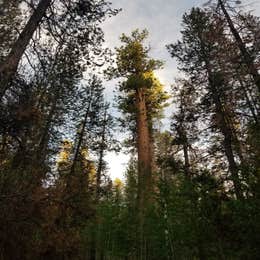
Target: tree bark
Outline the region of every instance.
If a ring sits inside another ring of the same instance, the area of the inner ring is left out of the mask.
[[[143,92],[140,88],[136,93],[137,111],[137,142],[138,162],[138,166],[139,188],[139,199],[141,200],[148,199],[149,194],[147,193],[151,190],[152,168],[152,162],[150,138],[149,128],[148,123],[146,103]],[[142,201],[142,207],[145,201]]]
[[[139,259],[144,259],[146,254],[146,244],[144,232],[144,222],[146,211],[148,207],[151,198],[152,184],[152,165],[151,144],[149,128],[147,113],[146,102],[143,91],[140,87],[136,92],[136,98],[137,120],[137,142],[138,164],[138,198],[139,232],[140,239],[139,252]]]
[[[35,31],[38,27],[47,9],[51,5],[52,0],[41,0],[27,23],[25,27],[14,44],[9,54],[6,58],[5,61],[0,64],[0,101],[7,90],[12,79],[17,70],[18,65]]]

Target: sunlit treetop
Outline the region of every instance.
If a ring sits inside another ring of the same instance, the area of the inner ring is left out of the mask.
[[[118,178],[116,178],[113,183],[114,186],[120,188],[124,187],[123,186],[123,182]]]
[[[130,36],[123,34],[120,38],[122,43],[122,47],[116,48],[116,56],[117,54],[116,62],[117,68],[113,72],[113,76],[120,77],[128,77],[133,74],[138,75],[158,69],[162,67],[163,62],[155,59],[150,58],[148,54],[150,50],[150,47],[143,45],[148,36],[148,30],[144,30],[140,31],[137,29],[132,32]]]
[[[66,139],[62,142],[61,149],[61,150],[58,156],[58,161],[57,159],[58,165],[60,165],[66,163],[68,163],[70,158],[71,153],[73,145],[72,142]]]

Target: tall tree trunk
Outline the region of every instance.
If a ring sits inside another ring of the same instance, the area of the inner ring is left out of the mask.
[[[246,102],[246,104],[251,113],[252,116],[256,125],[260,124],[259,123],[259,115],[257,107],[254,101],[251,97],[247,90],[245,85],[240,76],[238,74],[238,79],[240,86],[241,90],[242,89]]]
[[[218,0],[219,5],[224,14],[231,32],[233,35],[235,39],[242,56],[244,62],[248,68],[249,73],[250,73],[254,80],[256,87],[257,85],[258,90],[258,94],[260,94],[260,76],[257,69],[256,65],[254,64],[254,60],[248,51],[239,33],[235,27],[233,22],[228,12],[225,7],[223,0]]]
[[[201,46],[203,57],[205,64],[205,68],[207,72],[210,91],[215,108],[215,112],[218,118],[219,118],[218,127],[224,138],[223,145],[226,157],[228,161],[229,169],[234,186],[235,193],[237,198],[241,199],[243,198],[243,194],[239,177],[239,169],[236,163],[232,145],[234,140],[233,139],[233,132],[230,126],[228,118],[226,112],[223,108],[221,97],[224,93],[220,93],[219,90],[224,83],[222,79],[222,75],[218,73],[214,73],[206,52],[205,44],[204,44],[202,36],[200,36]]]
[[[47,9],[50,5],[52,0],[41,0],[27,23],[25,27],[14,44],[9,54],[6,58],[5,61],[0,64],[0,101],[5,93],[13,77],[17,70],[18,65],[35,31],[38,27]]]
[[[145,248],[144,225],[144,220],[146,212],[147,207],[150,201],[152,188],[152,162],[150,136],[145,96],[142,89],[140,87],[136,92],[136,98],[137,120],[137,142],[138,164],[138,210],[139,220],[140,250],[139,255],[140,259],[144,259],[146,249]]]
[[[84,116],[83,122],[81,130],[79,134],[78,141],[74,155],[74,156],[70,172],[70,176],[74,174],[76,163],[77,163],[80,151],[80,149],[82,145],[84,135],[87,122],[88,118],[89,118],[89,114],[91,106],[91,100],[90,100]]]
[[[229,164],[229,168],[231,175],[232,180],[234,184],[235,191],[237,198],[242,199],[243,195],[241,185],[239,178],[239,171],[235,158],[232,145],[235,140],[233,138],[233,133],[231,128],[229,124],[228,125],[227,115],[224,110],[219,91],[219,86],[220,88],[222,83],[221,80],[221,75],[219,78],[219,75],[213,73],[209,70],[208,69],[209,77],[209,83],[211,90],[212,98],[214,103],[215,109],[216,114],[219,120],[218,125],[219,130],[220,130],[224,137],[224,139],[223,144],[225,153]]]
[[[104,151],[106,138],[107,118],[107,110],[105,107],[103,122],[103,126],[101,136],[101,141],[99,149],[99,157],[97,170],[96,177],[96,200],[99,201],[100,195],[101,178],[102,168],[103,170],[104,158]]]
[[[103,167],[104,159],[104,149],[101,147],[100,147],[98,163],[97,171],[96,176],[96,200],[99,201],[100,195],[101,178],[102,171]],[[102,143],[104,142],[102,139]]]
[[[183,126],[182,127],[183,119],[181,123],[181,124],[177,129],[178,134],[180,139],[181,139],[182,145],[183,154],[184,160],[184,172],[186,177],[190,177],[190,168],[189,151],[189,145],[187,135],[185,130]]]

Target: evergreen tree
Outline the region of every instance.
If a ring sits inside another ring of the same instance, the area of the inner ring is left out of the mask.
[[[178,43],[179,44],[169,46],[169,49],[173,56],[179,58],[185,67],[184,71],[191,75],[193,84],[197,84],[200,82],[198,86],[200,88],[202,81],[205,85],[205,89],[202,89],[201,92],[205,90],[207,91],[202,104],[213,110],[207,111],[212,113],[214,113],[212,119],[214,126],[220,131],[223,136],[223,149],[227,158],[231,175],[231,178],[234,184],[235,192],[238,198],[242,198],[241,175],[239,178],[239,164],[236,160],[236,154],[240,159],[241,163],[243,162],[243,158],[240,141],[237,134],[234,124],[234,107],[231,106],[232,102],[228,101],[228,97],[231,97],[233,91],[225,77],[223,72],[220,66],[221,62],[218,55],[220,52],[221,45],[219,45],[219,41],[225,41],[225,37],[221,25],[217,27],[210,14],[198,9],[193,9],[190,14],[184,16],[184,22],[186,25],[186,30],[183,31],[183,41]],[[217,36],[212,37],[213,30],[215,30]],[[198,74],[199,70],[202,74]]]
[[[153,121],[160,113],[167,97],[160,83],[153,75],[153,71],[161,67],[162,63],[157,60],[151,59],[148,54],[149,48],[144,46],[143,43],[149,33],[145,30],[141,32],[135,29],[129,37],[124,34],[120,38],[123,44],[121,47],[116,49],[117,57],[116,59],[117,67],[113,74],[119,77],[122,77],[126,80],[121,84],[119,89],[123,95],[119,97],[120,101],[119,106],[122,111],[127,115],[128,121],[133,122],[133,134],[136,141],[136,146],[138,157],[138,210],[140,225],[139,224],[140,244],[140,257],[146,254],[144,232],[144,218],[150,200],[151,201],[153,189],[153,164],[154,160],[153,153]]]

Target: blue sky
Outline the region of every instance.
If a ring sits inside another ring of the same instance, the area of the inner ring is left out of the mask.
[[[103,28],[105,33],[106,45],[111,48],[113,48],[120,45],[119,36],[123,33],[129,34],[132,31],[137,28],[142,29],[146,28],[149,32],[149,43],[151,47],[151,57],[165,61],[164,69],[157,71],[157,75],[162,83],[164,84],[166,89],[170,89],[170,85],[174,82],[174,78],[178,77],[177,65],[175,61],[171,59],[165,47],[166,44],[175,43],[180,36],[182,15],[193,7],[196,6],[200,6],[208,0],[111,0],[113,8],[122,8],[122,11],[116,16],[109,19],[104,23]],[[117,155],[113,153],[109,153],[106,158],[109,164],[109,173],[113,179],[117,177],[122,178],[124,170],[128,160],[128,156],[121,153]],[[241,3],[246,4],[249,10],[253,10],[256,15],[260,16],[260,1],[255,1],[245,0]],[[106,82],[106,95],[110,101],[113,97],[113,91],[115,87],[115,81]],[[165,117],[170,116],[170,112],[169,109],[165,111]]]

